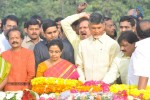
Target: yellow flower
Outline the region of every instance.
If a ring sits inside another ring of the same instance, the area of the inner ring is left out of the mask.
[[[127,85],[123,84],[119,85],[117,84],[112,85],[110,87],[110,91],[113,93],[118,93],[116,92],[126,90],[129,96],[130,95],[138,97],[142,94],[143,94],[143,99],[150,99],[150,87],[149,86],[145,89],[147,90],[139,90],[138,91],[137,86],[133,85]]]
[[[100,84],[96,86],[92,85],[88,86],[83,85],[83,83],[77,80],[66,79],[50,77],[49,78],[43,77],[37,77],[39,78],[35,78],[31,80],[32,90],[38,93],[38,94],[54,92],[54,93],[58,93],[59,96],[59,93],[67,90],[73,90],[81,92],[81,91],[92,92],[98,92],[102,91],[101,84]],[[128,95],[137,96],[137,97],[141,95],[142,93],[143,95],[143,99],[150,99],[150,86],[147,87],[146,90],[139,90],[138,91],[137,86],[133,85],[120,84],[120,85],[118,84],[114,84],[110,86],[110,92],[114,93],[118,93],[120,91],[126,90]]]
[[[38,93],[39,94],[46,93],[55,92],[59,92],[57,93],[63,92],[63,91],[72,89],[72,87],[75,87],[82,84],[83,83],[77,80],[65,79],[60,78],[48,77],[50,78],[42,77],[37,77],[39,78],[35,78],[31,80],[32,90]]]

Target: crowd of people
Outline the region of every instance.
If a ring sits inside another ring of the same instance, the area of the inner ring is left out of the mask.
[[[38,15],[31,16],[24,24],[24,29],[20,30],[18,25],[19,21],[15,15],[9,15],[5,17],[2,20],[1,28],[2,32],[0,35],[0,90],[7,91],[13,91],[22,90],[27,88],[31,89],[30,81],[35,77],[55,77],[79,80],[83,82],[91,80],[102,81],[109,84],[113,84],[116,83],[121,84],[138,85],[138,89],[145,89],[150,83],[150,67],[150,45],[148,45],[150,42],[150,20],[143,20],[143,17],[139,9],[131,9],[126,16],[120,16],[119,27],[118,31],[116,25],[113,20],[109,17],[104,16],[98,12],[94,12],[90,14],[86,12],[83,12],[87,5],[86,3],[81,3],[77,8],[77,13],[69,16],[65,18],[59,17],[54,20],[50,19],[46,19],[44,20]]]

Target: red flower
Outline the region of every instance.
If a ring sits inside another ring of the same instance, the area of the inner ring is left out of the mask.
[[[118,93],[114,94],[113,99],[116,100],[127,100],[127,95],[128,97],[127,92],[128,91],[124,90],[122,91],[118,91]]]
[[[33,94],[28,90],[24,90],[23,93],[23,95],[22,100],[35,100],[35,98]]]

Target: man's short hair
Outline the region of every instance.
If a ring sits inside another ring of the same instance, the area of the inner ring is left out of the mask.
[[[138,41],[139,40],[136,34],[132,31],[123,31],[119,37],[118,40],[119,45],[123,40],[125,40],[129,43],[132,44]]]
[[[19,31],[20,32],[20,36],[23,40],[24,39],[24,35],[22,31],[17,27],[12,27],[14,28],[9,29],[6,34],[6,38],[9,39],[9,33],[13,31]]]
[[[137,27],[136,28],[138,36],[142,39],[150,37],[150,20],[144,20],[140,21],[138,24],[137,22]],[[144,28],[141,28],[142,25],[145,25]]]
[[[89,19],[85,17],[83,17],[78,20],[78,24],[79,24],[84,21],[89,21]]]
[[[137,26],[137,24],[139,21],[140,20],[136,17],[131,15],[132,16],[129,16],[133,18],[135,22],[135,26]]]
[[[57,28],[56,22],[50,19],[46,21],[45,21],[42,26],[44,32],[46,32],[46,30],[50,27],[56,26]]]
[[[42,24],[43,21],[41,16],[37,15],[34,15],[30,17],[30,19],[34,19],[42,21],[41,22],[40,24]]]
[[[41,26],[39,22],[35,19],[31,19],[27,21],[26,24],[26,28],[29,28],[30,25],[39,25],[39,28]]]
[[[63,17],[57,17],[55,20],[55,22],[58,22],[64,19]]]
[[[27,21],[25,21],[24,24],[24,28],[27,28]]]
[[[104,21],[113,20],[109,17],[106,17],[105,15],[104,20]]]
[[[100,13],[95,12],[90,15],[90,20],[89,18],[90,23],[97,24],[103,23],[104,22],[104,18],[103,17]]]
[[[135,18],[133,18],[130,16],[122,16],[120,19],[119,23],[124,22],[125,21],[130,22],[131,26],[134,27],[136,23],[134,19]]]
[[[2,29],[4,25],[6,25],[7,20],[11,20],[17,23],[18,26],[19,20],[15,15],[9,15],[5,17],[4,18],[2,21]]]

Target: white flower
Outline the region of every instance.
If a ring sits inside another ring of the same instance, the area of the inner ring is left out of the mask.
[[[42,97],[46,99],[50,98],[49,97],[48,94],[43,94],[39,97]]]
[[[94,97],[93,96],[89,96],[90,100],[94,100]]]
[[[39,95],[35,92],[34,91],[36,98],[36,100],[39,100]]]
[[[132,96],[128,96],[128,100],[133,100],[134,98]]]
[[[6,97],[6,93],[4,92],[0,92],[0,100],[2,100]]]
[[[23,95],[23,91],[18,91],[16,95],[16,100],[21,100],[21,99]]]
[[[67,100],[73,100],[73,96],[71,96],[73,95],[69,96]]]
[[[15,94],[13,93],[9,93],[6,95],[6,99],[10,99],[10,98],[14,97]]]
[[[52,93],[48,95],[50,96],[49,97],[53,99],[54,98],[56,97],[54,93]]]

